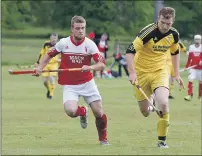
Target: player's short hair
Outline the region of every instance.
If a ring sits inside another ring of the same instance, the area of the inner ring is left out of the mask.
[[[159,17],[161,14],[164,18],[169,19],[172,17],[174,21],[175,17],[175,9],[171,7],[162,7],[164,8],[160,9],[159,13]]]
[[[85,21],[84,17],[75,15],[75,16],[72,17],[71,21],[71,25],[73,25],[75,23],[86,23],[86,19]]]

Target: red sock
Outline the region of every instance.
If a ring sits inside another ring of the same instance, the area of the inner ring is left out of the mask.
[[[202,82],[200,82],[199,87],[199,97],[202,97]]]
[[[188,95],[192,95],[191,96],[193,95],[192,86],[193,88],[192,84],[194,83],[190,82],[188,84]]]
[[[75,117],[79,116],[83,116],[86,115],[86,108],[82,106],[83,107],[78,106],[77,111],[75,115]]]
[[[99,118],[96,118],[96,125],[98,132],[100,142],[101,141],[106,141],[107,139],[107,117],[104,113],[103,116]]]

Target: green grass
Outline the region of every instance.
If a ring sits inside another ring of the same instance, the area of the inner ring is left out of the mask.
[[[18,64],[23,65],[29,65],[33,64],[38,60],[39,54],[40,51],[43,45],[46,40],[44,39],[11,39],[5,38],[3,39],[2,40],[2,65],[14,65]],[[108,55],[108,56],[112,56],[112,54],[114,51],[114,41],[111,41],[109,50]],[[114,58],[110,58],[107,63],[110,64],[112,63],[113,59]]]
[[[169,149],[160,149],[156,148],[157,136],[156,130],[157,116],[154,112],[149,118],[143,117],[139,111],[138,107],[132,93],[132,88],[126,78],[109,80],[105,79],[96,80],[98,87],[103,98],[104,109],[108,117],[108,137],[112,146],[106,147],[100,147],[97,140],[97,134],[94,122],[94,118],[92,113],[89,114],[89,124],[86,130],[81,129],[78,118],[72,119],[66,116],[63,109],[62,98],[62,87],[57,85],[55,97],[51,101],[45,98],[46,91],[40,78],[29,76],[12,76],[7,73],[8,66],[2,67],[2,154],[5,155],[67,155],[97,155],[95,154],[104,155],[116,154],[123,155],[130,154],[135,155],[139,154],[144,155],[197,155],[201,154],[201,105],[199,101],[195,96],[191,102],[184,101],[183,98],[187,92],[175,90],[175,95],[176,99],[170,101],[170,108],[171,124],[169,130],[168,138],[167,142],[170,147]],[[186,83],[186,72],[183,75]],[[198,90],[195,86],[195,92]],[[80,103],[84,104],[82,99]]]
[[[29,40],[25,39],[3,39],[2,42],[2,64],[4,65],[13,64],[11,65],[18,64],[34,64],[37,60],[41,49],[45,40],[44,39],[40,40],[33,39]]]
[[[13,38],[19,38],[17,37],[24,38],[30,38],[28,37],[33,38],[31,37],[36,38],[36,37],[39,38],[39,36],[43,36],[43,37],[47,36],[48,37],[51,33],[55,32],[58,33],[59,36],[64,36],[68,34],[70,34],[70,30],[66,29],[64,30],[60,29],[56,29],[48,27],[24,27],[26,28],[18,29],[8,29],[2,28],[2,37]]]
[[[79,118],[73,119],[66,116],[63,109],[62,98],[62,87],[57,85],[55,96],[53,100],[47,100],[45,96],[46,92],[41,79],[27,75],[21,76],[14,76],[8,75],[7,68],[17,69],[15,64],[31,64],[35,62],[38,57],[39,52],[44,40],[24,39],[19,40],[13,39],[2,39],[2,64],[10,64],[2,67],[2,154],[7,155],[73,155],[91,155],[107,155],[114,154],[125,155],[130,154],[135,155],[139,154],[144,155],[197,155],[201,154],[201,105],[195,94],[195,96],[191,102],[185,102],[182,98],[186,95],[186,91],[179,91],[176,89],[174,93],[176,99],[170,101],[171,124],[169,130],[168,141],[169,149],[159,150],[156,146],[157,139],[156,126],[158,118],[154,112],[149,118],[144,118],[139,111],[136,101],[133,95],[131,86],[126,78],[109,80],[105,79],[96,80],[98,87],[103,98],[104,109],[108,117],[108,134],[110,142],[113,146],[105,147],[100,147],[98,143],[96,127],[95,127],[93,114],[90,111],[89,118],[89,124],[86,130],[81,129],[79,123]],[[185,65],[186,55],[182,53],[181,60],[181,65]],[[110,56],[113,51],[114,41],[110,41]],[[181,73],[187,85],[187,72]],[[197,92],[197,82],[193,91]],[[109,65],[112,59],[107,61]],[[83,99],[80,103],[84,104]]]

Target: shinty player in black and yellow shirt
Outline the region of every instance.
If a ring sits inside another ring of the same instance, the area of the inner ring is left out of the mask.
[[[174,79],[175,75],[174,70],[172,63],[172,59],[170,54],[168,54],[167,65],[168,63],[169,77],[169,99],[174,99],[174,96],[172,95],[172,91],[174,88]],[[182,42],[179,41],[179,52],[183,52],[186,53],[186,49],[187,50],[185,46]]]
[[[54,92],[56,84],[56,82],[57,72],[45,72],[40,75],[43,77],[43,81],[44,85],[47,89],[47,91],[46,95],[48,99],[52,99],[53,95],[54,97]],[[50,40],[45,42],[42,49],[41,49],[39,57],[36,63],[35,62],[35,66],[39,66],[38,65],[40,61],[46,53],[48,53],[51,48],[53,48],[56,43],[58,39],[58,34],[54,33],[53,32],[50,36]],[[58,55],[54,57],[50,60],[50,62],[45,66],[44,70],[54,70],[58,69],[60,60],[59,55]]]
[[[162,111],[163,115],[158,121],[157,127],[158,139],[158,148],[168,148],[166,142],[166,138],[168,130],[169,122],[169,112],[168,101],[169,91],[168,72],[167,57],[170,52],[172,56],[172,61],[175,73],[175,78],[181,86],[179,87],[184,87],[183,82],[180,76],[179,71],[179,51],[178,47],[179,35],[176,29],[171,27],[174,21],[175,17],[175,10],[169,7],[165,7],[160,10],[158,17],[158,21],[143,28],[132,43],[128,48],[126,52],[126,56],[129,74],[129,81],[134,85],[134,89],[135,95],[139,105],[141,113],[146,117],[153,111],[149,103],[146,99],[136,87],[134,84],[136,80],[148,97],[152,98],[154,93],[155,97],[154,98],[156,107],[161,111]]]

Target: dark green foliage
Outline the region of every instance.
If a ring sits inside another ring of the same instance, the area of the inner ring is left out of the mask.
[[[86,31],[93,31],[101,32],[106,31],[113,35],[121,36],[128,35],[135,35],[141,28],[150,23],[153,22],[154,12],[154,1],[124,1],[116,0],[118,1],[88,0],[82,1],[74,0],[70,0],[66,1],[62,0],[42,1],[41,0],[29,1],[2,1],[2,27],[8,29],[22,29],[26,27],[47,27],[55,29],[65,29],[69,30],[72,16],[77,15],[81,15],[85,17],[87,21],[88,26]],[[176,10],[176,21],[174,25],[179,31],[182,37],[191,36],[196,33],[202,33],[202,25],[201,21],[202,13],[202,1],[164,1],[165,6],[173,6]]]

